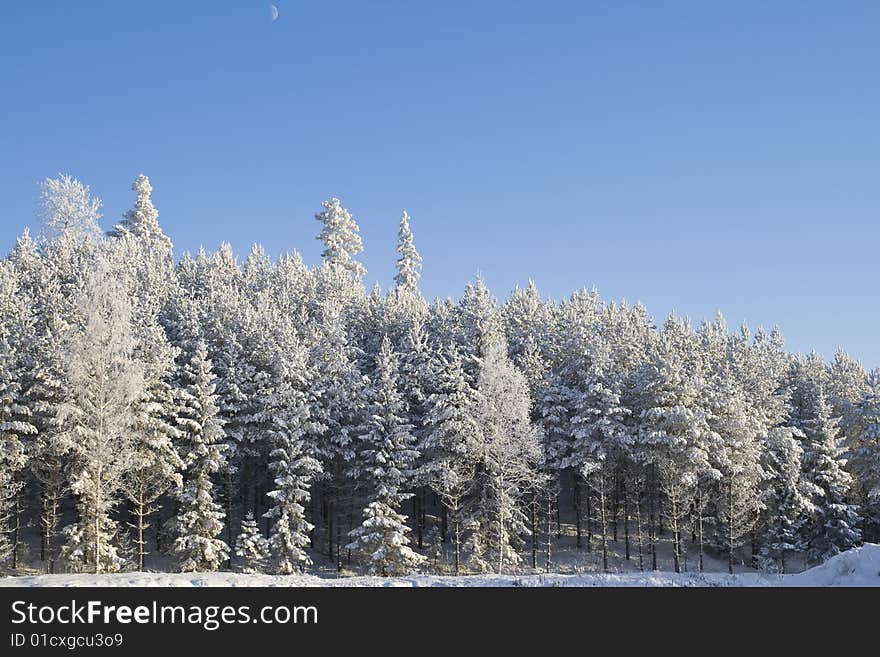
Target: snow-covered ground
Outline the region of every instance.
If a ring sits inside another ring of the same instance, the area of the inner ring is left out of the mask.
[[[98,576],[85,574],[41,575],[0,578],[0,586],[51,586],[55,587],[92,586],[122,587],[133,586],[189,587],[196,586],[363,587],[375,586],[394,587],[509,587],[513,586],[534,587],[550,586],[571,587],[587,587],[608,586],[612,587],[715,586],[842,586],[853,587],[880,586],[880,544],[867,544],[834,557],[823,564],[800,573],[788,575],[772,575],[750,572],[731,575],[718,573],[696,573],[644,572],[613,574],[481,575],[455,577],[449,576],[415,576],[388,578],[370,577],[321,577],[312,575],[290,576],[249,575],[227,572],[205,573],[124,573]]]

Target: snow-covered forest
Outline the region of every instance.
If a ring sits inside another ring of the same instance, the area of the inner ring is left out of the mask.
[[[585,288],[558,302],[543,298],[531,281],[499,302],[478,277],[457,299],[424,300],[418,286],[422,263],[406,211],[400,218],[397,276],[388,291],[364,289],[359,226],[337,198],[322,202],[314,226],[324,247],[322,263],[309,267],[295,251],[273,262],[259,245],[240,261],[228,246],[176,257],[159,221],[146,176],[135,179],[133,208],[107,233],[99,227],[100,203],[80,181],[62,175],[41,184],[39,236],[24,233],[0,266],[0,554],[5,573],[112,572],[145,569],[301,574],[323,567],[374,575],[554,572],[564,525],[576,551],[594,554],[605,571],[612,551],[638,570],[702,571],[711,562],[733,572],[735,562],[774,573],[800,569],[880,536],[880,377],[840,350],[831,361],[786,352],[780,331],[729,329],[721,315],[696,327],[677,315],[656,323],[643,306],[609,302]]]

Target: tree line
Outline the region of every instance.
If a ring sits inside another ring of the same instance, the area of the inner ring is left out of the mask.
[[[500,304],[478,277],[458,299],[425,300],[418,289],[421,263],[406,211],[400,219],[397,276],[390,290],[365,289],[358,225],[338,199],[325,200],[318,215],[323,262],[310,268],[296,251],[272,261],[258,244],[240,263],[229,245],[174,259],[171,240],[162,232],[146,176],[134,180],[135,205],[110,232],[99,229],[100,203],[81,182],[65,174],[41,184],[39,237],[24,232],[0,266],[0,559],[15,572],[29,555],[47,571],[104,572],[144,568],[147,555],[180,571],[306,572],[317,554],[335,565],[385,575],[413,572],[512,572],[526,565],[551,571],[564,511],[573,521],[577,549],[599,551],[608,570],[609,542],[623,540],[625,555],[642,569],[658,569],[658,537],[668,535],[675,572],[689,562],[702,571],[705,552],[733,561],[745,555],[753,566],[783,573],[793,557],[813,564],[880,534],[880,376],[839,350],[832,361],[787,353],[779,331],[729,330],[721,315],[696,327],[673,314],[657,327],[643,306],[604,302],[595,290],[580,290],[560,302],[543,299],[531,281]]]

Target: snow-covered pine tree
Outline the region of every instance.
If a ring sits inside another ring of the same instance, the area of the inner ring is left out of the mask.
[[[530,341],[539,347],[550,347],[546,343],[550,326],[549,305],[542,302],[535,282],[531,278],[525,288],[516,287],[504,304],[501,312],[504,320],[504,325],[509,347],[510,355],[517,365],[526,348],[526,344]]]
[[[136,561],[138,570],[143,570],[147,543],[145,533],[150,526],[150,517],[160,510],[159,500],[168,491],[181,489],[183,463],[176,449],[176,442],[180,437],[180,432],[176,425],[176,402],[170,380],[174,370],[174,351],[168,343],[164,331],[151,317],[138,328],[140,338],[134,354],[143,363],[146,386],[144,397],[136,405],[136,423],[133,437],[131,469],[125,475],[125,494],[132,505],[135,524]]]
[[[642,387],[644,391],[640,407],[639,442],[643,449],[650,449],[655,455],[652,460],[656,473],[656,483],[666,502],[660,509],[672,534],[674,571],[681,572],[681,544],[684,518],[688,515],[701,474],[708,466],[703,437],[708,429],[706,412],[701,404],[704,383],[702,370],[694,357],[694,338],[688,322],[671,315],[665,322],[660,340],[643,372]]]
[[[389,296],[389,301],[401,302],[406,298],[415,302],[402,304],[409,312],[404,309],[403,317],[396,318],[395,324],[400,327],[407,326],[400,345],[394,348],[399,354],[399,386],[406,411],[405,421],[412,426],[412,433],[415,439],[414,446],[420,455],[413,467],[412,490],[414,494],[412,502],[416,546],[420,549],[424,546],[426,522],[426,504],[430,489],[420,473],[423,460],[421,456],[427,433],[426,429],[428,408],[428,397],[437,390],[437,355],[429,341],[429,336],[423,315],[426,308],[420,296],[416,297],[408,294]]]
[[[763,535],[759,563],[765,570],[786,573],[786,559],[789,555],[801,553],[806,549],[802,528],[814,510],[813,499],[817,491],[801,477],[801,466],[803,451],[798,440],[804,436],[800,430],[792,427],[778,427],[771,430],[766,439],[766,449],[763,454],[762,464],[767,476],[763,498],[767,519],[767,527]]]
[[[455,312],[455,336],[462,353],[465,371],[474,386],[478,373],[478,360],[485,345],[503,334],[503,321],[497,305],[497,301],[486,285],[481,276],[477,276],[475,283],[468,284]]]
[[[60,237],[66,237],[76,240],[87,240],[92,241],[100,239],[101,231],[98,222],[100,216],[101,199],[91,197],[89,187],[68,174],[59,174],[58,178],[47,178],[41,183],[38,215],[42,221],[40,238],[44,241],[52,241]]]
[[[573,468],[575,473],[575,506],[577,539],[580,547],[581,532],[580,483],[585,480],[596,498],[595,515],[599,523],[603,560],[603,570],[608,570],[608,511],[610,491],[617,483],[617,473],[625,461],[624,456],[632,433],[627,421],[630,410],[622,405],[615,381],[602,370],[602,357],[595,354],[585,359],[580,369],[573,400],[573,413],[570,423],[573,440],[570,455],[560,463],[563,468]]]
[[[175,415],[177,411],[171,384],[178,350],[170,344],[165,328],[160,322],[172,296],[176,294],[170,250],[165,243],[133,218],[132,230],[118,232],[113,239],[106,242],[106,250],[116,273],[126,286],[130,298],[136,300],[132,310],[132,322],[136,342],[135,358],[142,363],[146,385],[145,394],[135,407],[136,429],[133,438],[133,465],[126,477],[124,490],[132,508],[138,570],[143,568],[147,540],[145,534],[156,516],[157,529],[161,524],[161,497],[172,488],[180,489],[182,465],[173,441],[178,437]],[[140,202],[138,213],[147,206]]]
[[[12,264],[0,261],[0,561],[9,562],[13,569],[18,568],[18,559],[21,546],[21,530],[22,494],[25,484],[24,477],[28,460],[28,446],[26,442],[37,431],[31,420],[32,413],[26,402],[22,382],[25,378],[21,360],[18,354],[26,345],[19,343],[29,334],[27,310],[19,293],[16,272]]]
[[[265,516],[272,521],[268,543],[273,571],[285,575],[298,571],[302,573],[311,561],[304,548],[310,544],[310,532],[315,526],[307,520],[307,509],[311,501],[311,486],[322,473],[321,463],[307,452],[306,437],[320,431],[322,427],[312,420],[308,403],[305,367],[306,353],[295,344],[287,344],[275,361],[284,364],[284,369],[276,374],[272,397],[265,408],[268,419],[270,451],[268,455],[272,489],[267,494],[271,501]]]
[[[833,416],[839,418],[841,433],[847,442],[854,440],[858,431],[858,419],[856,409],[856,405],[862,397],[867,388],[868,376],[862,364],[854,359],[842,349],[838,348],[831,363],[827,368],[826,392]]]
[[[869,377],[866,389],[855,407],[855,438],[849,450],[850,458],[848,465],[856,477],[858,491],[862,504],[862,512],[865,523],[863,528],[865,541],[880,541],[880,369],[874,369]]]
[[[86,277],[84,289],[77,300],[79,322],[67,335],[65,353],[65,382],[69,396],[58,411],[58,418],[64,427],[72,458],[69,468],[70,488],[77,498],[78,521],[66,530],[68,539],[61,556],[73,571],[90,570],[95,573],[117,571],[123,566],[124,558],[116,542],[117,522],[110,516],[119,499],[125,476],[132,464],[132,437],[136,420],[134,408],[145,392],[144,368],[134,357],[135,340],[131,325],[132,310],[125,288],[101,257]]]
[[[504,572],[505,565],[514,567],[522,561],[517,549],[521,537],[528,534],[528,521],[524,506],[529,488],[536,479],[538,467],[542,461],[540,434],[531,421],[531,405],[527,381],[508,358],[506,339],[499,331],[484,335],[476,385],[479,395],[476,417],[483,443],[478,473],[478,498],[474,511],[475,532],[471,537],[471,545],[477,549],[471,556],[472,563],[480,570],[492,569],[499,573]]]
[[[349,272],[359,279],[367,272],[364,266],[352,258],[363,250],[362,242],[359,233],[359,227],[348,210],[342,207],[339,199],[333,198],[327,201],[322,202],[323,211],[315,215],[316,219],[324,225],[317,238],[323,242],[325,246],[322,256],[329,265]]]
[[[363,420],[363,413],[366,405],[365,382],[357,364],[359,350],[350,344],[338,300],[331,296],[322,301],[316,319],[308,325],[310,351],[308,366],[310,377],[308,391],[310,406],[316,429],[307,436],[308,452],[320,461],[326,475],[320,488],[320,499],[326,507],[322,531],[327,547],[327,554],[340,566],[340,548],[343,544],[341,521],[354,510],[351,486],[346,477],[346,472],[355,456],[355,438]]]
[[[763,427],[748,405],[743,394],[735,384],[733,376],[727,376],[711,393],[708,407],[710,430],[700,442],[709,456],[709,480],[714,482],[714,504],[716,520],[715,541],[727,556],[729,574],[733,574],[734,554],[742,541],[755,526],[762,510],[761,487],[766,474],[762,466],[762,447],[760,437]]]
[[[415,440],[411,432],[412,426],[406,423],[404,403],[398,387],[398,360],[389,338],[385,335],[377,358],[375,379],[369,387],[367,418],[358,437],[358,457],[349,474],[356,480],[362,481],[367,488],[370,501],[363,510],[364,521],[349,533],[353,540],[347,547],[358,552],[369,571],[387,575],[406,573],[416,568],[426,559],[410,548],[405,516],[398,511],[401,503],[413,495],[404,490],[412,473],[411,469],[418,454],[413,447]]]
[[[405,210],[401,214],[397,250],[400,255],[397,261],[397,273],[395,280],[398,289],[414,294],[418,294],[418,284],[422,263],[422,259],[415,247],[412,232],[409,225],[410,218]]]
[[[817,494],[814,499],[815,511],[812,521],[805,527],[809,558],[815,562],[820,562],[858,544],[861,539],[859,524],[858,506],[850,503],[849,499],[852,477],[847,471],[838,427],[839,421],[831,416],[832,409],[828,401],[822,384],[807,381],[801,388],[802,412],[800,429],[804,434],[803,445],[804,449],[803,466],[804,478],[815,487]]]
[[[26,230],[8,258],[18,273],[20,292],[28,302],[32,327],[32,343],[21,353],[28,361],[25,387],[26,405],[31,411],[31,423],[37,428],[36,436],[30,447],[30,471],[39,487],[39,523],[41,531],[40,559],[47,563],[47,571],[53,573],[56,559],[59,505],[66,490],[67,480],[64,470],[69,444],[56,417],[59,408],[67,393],[64,377],[64,337],[69,331],[69,322],[75,319],[73,299],[65,297],[61,277],[70,274],[54,259],[60,250],[50,248],[47,257],[41,256],[33,239]]]
[[[162,231],[158,222],[158,212],[152,202],[151,195],[153,189],[147,176],[140,173],[132,184],[131,189],[136,192],[136,199],[134,208],[125,212],[123,220],[107,233],[108,236],[119,238],[125,235],[134,236],[138,241],[161,251],[170,251],[172,245],[171,241]]]
[[[461,566],[462,533],[467,521],[466,503],[473,488],[477,467],[482,455],[482,435],[477,419],[479,404],[479,394],[468,382],[464,373],[461,357],[456,346],[449,346],[440,353],[435,385],[437,389],[428,399],[425,420],[425,435],[422,445],[425,459],[419,470],[419,479],[425,482],[439,496],[444,508],[444,530],[451,523],[454,574],[459,574]]]
[[[535,415],[543,433],[544,469],[553,475],[553,499],[548,500],[548,506],[556,509],[557,538],[561,531],[560,517],[562,501],[557,497],[564,488],[571,490],[577,534],[581,534],[580,522],[583,515],[582,499],[590,500],[589,494],[583,496],[582,474],[574,469],[581,461],[572,458],[573,434],[572,420],[576,416],[579,397],[578,389],[584,381],[581,371],[585,363],[584,355],[591,351],[596,336],[601,304],[596,291],[581,290],[559,305],[547,310],[547,319],[543,331],[536,325],[526,329],[534,319],[527,316],[531,309],[540,310],[536,287],[530,286],[520,297],[520,302],[506,309],[508,332],[517,340],[517,336],[529,331],[544,334],[539,350],[546,355],[547,371],[539,383],[532,372],[527,374],[535,397]],[[523,343],[518,348],[515,343],[511,353],[521,360]],[[575,484],[570,487],[567,482],[569,472]],[[590,539],[590,521],[588,516],[588,543]],[[517,312],[516,305],[523,306]]]
[[[267,540],[262,534],[252,512],[248,511],[241,525],[241,530],[236,539],[234,551],[240,562],[239,570],[243,573],[264,573],[269,556],[269,545]]]
[[[548,525],[541,521],[541,515],[556,501],[558,476],[556,464],[548,455],[546,438],[542,435],[542,458],[539,475],[533,483],[527,504],[529,513],[532,550],[532,567],[537,569],[538,540],[540,540],[541,528]],[[528,334],[523,340],[522,348],[512,360],[526,378],[531,400],[531,421],[537,428],[541,427],[543,409],[538,401],[544,393],[550,366],[535,335]],[[543,335],[546,328],[539,329]]]
[[[214,487],[212,479],[222,468],[225,462],[222,421],[218,416],[215,380],[205,343],[199,340],[189,357],[182,362],[178,372],[177,390],[179,397],[178,425],[182,435],[183,462],[185,466],[183,490],[179,498],[179,514],[175,520],[176,538],[172,549],[180,560],[180,571],[216,571],[229,556],[229,546],[219,537],[223,529],[224,512],[214,499]]]

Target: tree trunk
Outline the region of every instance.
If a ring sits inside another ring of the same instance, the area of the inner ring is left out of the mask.
[[[40,501],[40,523],[41,535],[40,558],[42,562],[46,562],[47,527],[46,520],[46,510],[47,502],[44,489],[41,486]]]
[[[46,498],[45,521],[45,552],[48,563],[48,570],[49,574],[54,573],[54,561],[53,542],[57,520],[57,511],[58,501],[57,496],[54,492]]]
[[[667,495],[668,501],[670,508],[670,514],[669,521],[672,534],[673,550],[674,572],[679,573],[681,572],[678,518],[677,495],[675,491],[671,490]]]
[[[538,508],[537,510],[538,502],[537,494],[534,494],[530,503],[531,518],[530,519],[532,558],[531,557],[532,568],[537,569],[538,535],[538,522],[537,518]]]
[[[576,547],[581,549],[582,545],[581,509],[581,486],[579,474],[575,473],[574,477],[573,494],[573,504],[575,515],[576,537]]]
[[[418,536],[417,534],[418,542],[418,546],[421,550],[423,547],[423,536],[426,523],[426,507],[425,492],[423,488],[420,488],[418,492],[419,504],[418,527],[417,526]]]
[[[649,538],[651,550],[652,562],[652,570],[658,571],[656,548],[656,518],[655,513],[656,495],[657,491],[656,486],[656,472],[655,465],[651,463],[651,484],[649,490],[650,513],[649,522]]]
[[[644,572],[643,551],[642,529],[641,518],[641,504],[640,495],[641,491],[640,490],[636,492],[635,502],[635,506],[637,526],[636,525],[639,570]]]
[[[95,542],[94,549],[94,574],[100,574],[100,561],[99,557],[100,551],[100,522],[99,515],[100,503],[97,503],[94,512],[94,530],[95,534],[94,541]],[[96,501],[100,501],[100,491],[99,484],[96,483]]]
[[[600,497],[599,502],[600,506],[601,528],[602,557],[603,561],[603,572],[608,572],[607,536],[607,522],[606,509],[605,480],[604,475],[600,473],[600,483],[599,487]]]
[[[12,569],[16,570],[18,566],[18,556],[20,545],[21,523],[21,492],[17,491],[14,497],[14,519],[12,555]]]
[[[460,549],[461,543],[459,514],[456,507],[455,514],[453,520],[454,544],[454,573],[457,577],[460,573]]]
[[[226,523],[226,542],[231,549],[234,545],[233,540],[232,524],[233,520],[232,509],[234,490],[234,483],[231,468],[227,467],[226,472],[226,515],[225,519]],[[231,569],[232,550],[230,550],[230,554],[227,564]],[[158,551],[158,543],[157,548]]]
[[[561,539],[561,522],[560,499],[560,495],[561,494],[557,493],[556,498],[556,506],[555,510],[556,514],[556,535],[557,539]],[[561,487],[561,481],[560,483],[560,489]]]
[[[350,535],[350,533],[354,528],[354,518],[353,514],[350,509],[347,514],[348,526],[348,531],[346,535]],[[350,548],[347,548],[346,553],[346,562],[350,567],[351,563],[352,552]],[[383,574],[385,570],[385,566],[383,564]]]
[[[619,481],[616,473],[614,476],[614,486],[612,510],[613,541],[617,544],[618,538],[618,526],[619,504]]]
[[[703,508],[702,492],[700,488],[698,488],[698,499],[697,503],[698,507],[697,510],[698,512],[697,521],[699,548],[699,571],[701,574],[704,570],[703,530]]]
[[[505,510],[503,488],[503,478],[499,477],[498,481],[499,507],[499,514],[500,516],[498,520],[499,530],[499,559],[498,574],[503,573],[504,551],[504,547],[506,538],[505,533]]]
[[[144,516],[145,512],[144,495],[144,481],[142,475],[138,477],[138,484],[137,499],[135,503],[135,510],[137,526],[138,562],[138,571],[143,572],[145,552],[144,529]]]
[[[340,552],[341,536],[341,519],[337,516],[335,520],[336,532],[335,551],[336,551],[335,555],[337,571],[339,573],[342,569],[342,565]]]
[[[552,511],[552,504],[553,496],[548,494],[547,497],[547,526],[545,552],[545,572],[549,573],[551,569],[551,549],[552,527],[552,520],[553,516]]]
[[[682,527],[679,532],[679,552],[681,556],[682,564],[682,572],[688,572],[688,554],[687,543],[685,538],[686,532],[684,527]]]
[[[629,514],[628,495],[626,485],[625,475],[622,484],[623,510],[624,533],[625,541],[625,558],[628,562],[631,558],[630,553]]]
[[[592,494],[588,487],[586,498],[586,513],[587,535],[587,544],[586,546],[587,552],[591,552],[591,546],[593,535],[592,508]]]
[[[728,479],[728,537],[729,543],[728,548],[728,560],[729,574],[733,574],[733,567],[734,535],[733,510],[733,503],[732,480]]]

